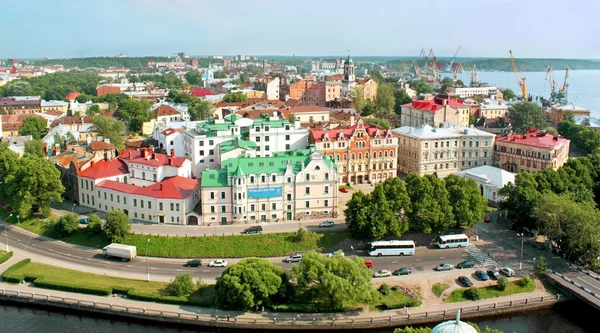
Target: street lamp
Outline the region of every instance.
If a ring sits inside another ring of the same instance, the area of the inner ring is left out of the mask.
[[[18,224],[20,224],[20,216],[18,213],[16,217],[18,221]]]
[[[72,211],[74,214],[74,208],[76,205],[76,203],[73,203],[72,207]]]
[[[4,225],[6,241],[6,250],[7,254],[9,252],[8,235],[8,229],[7,224],[5,221]]]
[[[521,250],[519,266],[519,270],[522,270],[522,266],[523,252],[524,236],[524,232],[520,233],[519,235],[519,233],[516,235],[521,237]]]
[[[148,244],[146,248],[146,257],[147,273],[147,280],[149,283],[150,279],[149,269],[148,256],[148,249],[150,240],[148,237]]]

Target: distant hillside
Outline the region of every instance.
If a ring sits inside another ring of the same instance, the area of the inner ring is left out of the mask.
[[[81,68],[99,68],[120,67],[133,68],[146,67],[149,61],[160,62],[167,62],[172,61],[172,58],[155,56],[153,57],[126,57],[122,58],[112,57],[98,57],[82,58],[60,59],[56,59],[35,61],[34,64],[42,66],[43,65],[60,64],[67,68],[72,68],[76,67]],[[198,59],[200,68],[211,62],[207,59]]]

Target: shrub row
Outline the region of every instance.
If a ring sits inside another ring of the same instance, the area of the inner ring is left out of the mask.
[[[72,284],[67,282],[45,281],[41,277],[34,280],[34,283],[36,287],[63,291],[81,293],[95,295],[106,296],[111,295],[113,290],[110,288],[105,288],[86,286],[81,286]]]
[[[417,307],[421,305],[421,300],[411,298],[404,301],[393,301],[385,302],[381,304],[381,308],[384,310],[391,309],[396,309],[405,307]]]
[[[13,252],[8,252],[1,256],[0,257],[0,264],[2,264],[9,260],[13,256]]]
[[[274,305],[270,307],[277,312],[288,312],[309,313],[313,313],[320,312],[318,308],[315,305],[311,304],[282,304],[278,305]]]
[[[129,298],[144,301],[156,302],[168,304],[183,305],[189,305],[208,306],[212,305],[211,303],[198,301],[189,300],[184,297],[180,297],[164,295],[143,293],[138,293],[133,289],[129,289],[126,293]]]
[[[14,272],[26,265],[30,263],[32,261],[29,259],[25,259],[13,265],[4,271],[2,274],[3,281],[11,283],[22,283],[25,279],[25,275],[23,274],[15,274]]]

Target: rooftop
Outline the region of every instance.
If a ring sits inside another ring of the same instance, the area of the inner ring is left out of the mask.
[[[150,150],[146,149],[138,150],[130,149],[126,149],[117,158],[122,159],[129,163],[141,164],[158,167],[162,166],[166,166],[181,167],[188,160],[184,157],[178,157],[166,155],[167,154],[154,153]]]
[[[111,160],[102,160],[97,162],[93,162],[91,166],[80,173],[81,178],[82,177],[93,179],[103,179],[105,178],[129,174],[126,164],[122,160],[118,159],[113,159]]]
[[[72,161],[79,170],[82,166],[93,158],[93,154],[80,152],[73,150],[69,150],[49,158],[50,162],[57,164],[64,168],[68,168]]]
[[[496,143],[511,143],[542,148],[553,148],[571,141],[561,136],[554,135],[546,132],[539,132],[534,129],[530,129],[529,133],[521,134],[513,134],[500,138],[496,139]]]
[[[408,107],[414,109],[418,109],[422,111],[431,112],[436,112],[444,107],[444,100],[446,105],[453,108],[466,107],[468,106],[461,102],[450,99],[446,99],[436,98],[432,100],[421,100],[402,105],[404,107]]]
[[[360,118],[355,125],[347,127],[339,127],[334,129],[326,130],[311,130],[311,136],[315,142],[320,142],[326,140],[327,138],[330,140],[338,140],[343,133],[344,140],[350,138],[360,126],[363,126],[369,137],[373,138],[378,135],[382,137],[387,137],[388,133],[392,136],[396,135],[391,134],[391,130],[384,130],[377,128],[377,126],[364,123]]]
[[[492,138],[496,135],[484,131],[473,128],[455,125],[450,127],[434,128],[426,124],[418,127],[403,126],[392,130],[392,132],[398,134],[420,139],[432,139],[453,138],[457,138],[465,136],[484,136]]]
[[[198,180],[177,176],[167,178],[161,182],[146,187],[142,187],[109,180],[105,180],[99,183],[97,186],[103,188],[118,191],[124,193],[163,199],[184,199],[190,196],[199,189],[199,184]]]
[[[466,177],[478,180],[482,182],[490,184],[497,188],[501,188],[509,182],[515,183],[515,174],[502,169],[498,168],[488,165],[484,165],[457,172],[454,174],[462,177]]]
[[[240,148],[246,150],[255,150],[257,146],[255,142],[245,140],[241,139],[238,137],[236,139],[224,142],[219,145],[221,154],[222,153],[224,153],[232,151],[232,150]]]

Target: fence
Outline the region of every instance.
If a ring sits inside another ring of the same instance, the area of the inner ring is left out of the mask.
[[[583,291],[597,300],[600,300],[600,294],[594,292],[566,276],[565,276],[558,272],[551,270],[547,270],[549,274],[550,273],[553,274],[560,278],[564,281],[572,285],[576,288]],[[600,281],[600,278],[592,273],[588,271],[581,269],[580,269],[583,273],[595,279],[596,280]]]
[[[391,315],[372,317],[353,317],[323,318],[316,314],[300,314],[296,317],[288,317],[284,319],[272,318],[232,318],[195,314],[188,312],[174,312],[112,304],[103,302],[99,302],[0,289],[0,299],[10,300],[27,303],[33,303],[92,312],[106,313],[121,316],[142,318],[148,320],[165,321],[202,326],[224,327],[252,329],[297,329],[301,330],[314,329],[338,329],[361,328],[394,327],[405,325],[437,322],[454,318],[457,310],[461,310],[461,316],[465,318],[482,316],[504,312],[521,311],[526,308],[539,308],[553,305],[559,297],[549,296],[543,296],[502,302],[498,302],[482,305],[458,307],[444,310],[409,313],[405,313],[400,309]]]

